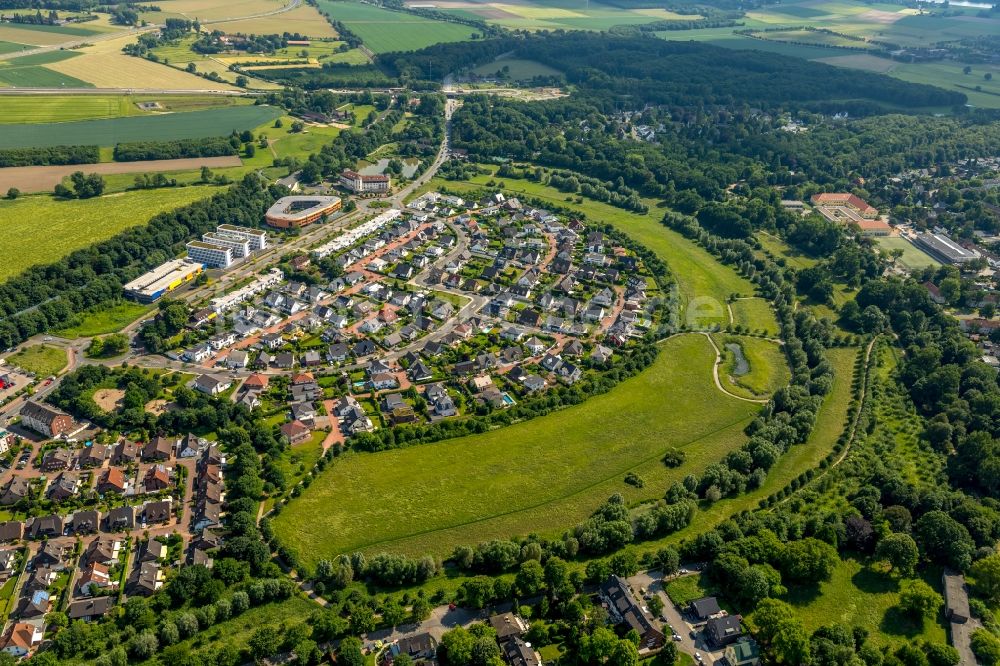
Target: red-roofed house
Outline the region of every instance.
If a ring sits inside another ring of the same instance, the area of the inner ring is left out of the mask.
[[[285,424],[280,427],[280,431],[290,444],[295,445],[307,440],[311,434],[311,430],[300,421],[296,420]]]

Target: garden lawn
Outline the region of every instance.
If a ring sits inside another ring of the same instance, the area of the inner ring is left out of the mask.
[[[79,121],[54,124],[32,123],[0,125],[0,148],[43,147],[61,145],[90,145],[111,146],[120,142],[168,140],[228,135],[234,130],[252,129],[281,115],[281,110],[270,106],[238,106],[181,113]]]
[[[584,198],[582,205],[566,200],[566,194],[555,189],[532,181],[513,178],[504,178],[504,191],[536,198],[586,214],[590,222],[611,224],[658,255],[667,265],[677,282],[681,306],[680,310],[681,322],[693,328],[730,323],[725,303],[732,293],[748,296],[754,293],[754,285],[737,274],[735,270],[720,263],[707,251],[661,223],[662,213],[655,201],[645,200],[651,210],[646,214],[633,213],[603,203]],[[445,188],[449,190],[466,191],[484,188],[492,176],[478,176],[471,181],[462,182],[434,179],[420,191]]]
[[[41,378],[57,374],[69,364],[66,350],[62,348],[44,344],[27,347],[7,358],[7,363],[34,373]]]
[[[81,314],[73,324],[53,332],[61,337],[70,338],[90,337],[118,332],[147,313],[153,310],[154,306],[135,303],[130,301],[123,301],[117,304],[93,312]]]
[[[352,0],[318,0],[317,6],[320,11],[341,22],[352,32],[356,34],[370,50],[376,53],[418,50],[438,43],[470,40],[477,29],[462,24],[433,20],[405,12],[394,11]]]
[[[61,201],[47,196],[23,197],[13,201],[0,201],[0,218],[8,221],[0,227],[0,248],[18,248],[17,252],[9,253],[0,267],[0,282],[34,265],[57,261],[73,251],[109,238],[130,227],[146,224],[156,214],[176,208],[213,194],[218,188],[210,186],[191,187],[136,191],[90,199]]]
[[[664,342],[655,365],[604,394],[546,416],[486,433],[385,452],[350,454],[339,459],[272,520],[276,534],[307,563],[355,551],[449,554],[456,545],[533,532],[555,535],[581,521],[613,493],[621,492],[630,503],[654,499],[672,482],[703,469],[746,441],[742,430],[759,407],[724,395],[713,386],[710,373],[715,353],[703,335],[681,335]],[[669,470],[659,460],[669,448],[679,448],[687,454],[685,465]],[[623,483],[623,477],[632,470],[646,481],[642,490]]]
[[[720,382],[732,393],[753,399],[767,398],[780,388],[788,384],[791,376],[785,356],[781,346],[775,342],[765,339],[743,336],[716,334],[714,338],[722,353],[723,361],[719,369]],[[750,370],[741,376],[733,374],[736,362],[734,353],[725,346],[731,342],[740,346]]]

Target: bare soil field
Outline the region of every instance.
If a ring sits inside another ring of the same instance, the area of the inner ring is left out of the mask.
[[[242,166],[241,159],[237,156],[224,156],[220,157],[190,158],[181,159],[72,165],[17,167],[0,168],[0,191],[6,191],[13,186],[24,192],[37,192],[50,190],[66,177],[75,172],[96,173],[104,175],[130,173],[149,173],[198,169],[204,166],[215,168]]]
[[[119,408],[125,392],[119,389],[100,389],[94,393],[93,399],[100,409],[106,412],[112,412]]]

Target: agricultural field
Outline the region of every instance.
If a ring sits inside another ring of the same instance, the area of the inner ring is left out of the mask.
[[[503,26],[510,29],[537,30],[607,30],[616,25],[636,25],[666,20],[700,20],[700,15],[683,15],[661,8],[647,8],[625,9],[601,3],[584,0],[513,0],[501,2],[486,1],[444,0],[434,3],[437,9]],[[415,1],[409,4],[421,4]]]
[[[90,27],[86,24],[55,26],[4,23],[0,25],[0,41],[33,46],[44,46],[79,41],[84,38],[104,33],[108,31],[97,26]]]
[[[30,48],[30,45],[16,43],[7,41],[0,41],[0,55],[5,54],[18,52]]]
[[[214,82],[146,59],[129,56],[121,52],[122,47],[135,38],[128,35],[120,38],[106,40],[78,49],[81,56],[44,66],[45,68],[86,82],[96,87],[107,88],[153,89],[200,90],[231,90],[235,88],[226,83]]]
[[[9,253],[0,267],[0,282],[34,265],[56,261],[73,251],[106,239],[130,227],[144,224],[156,214],[173,209],[210,195],[216,188],[209,186],[196,186],[131,192],[83,200],[58,201],[48,197],[25,197],[12,201],[7,200],[0,202],[0,217],[7,222],[0,227],[0,247],[21,249],[15,253]],[[38,220],[46,220],[46,225],[38,224]]]
[[[318,0],[317,6],[322,13],[342,22],[363,41],[364,45],[376,53],[417,50],[438,43],[470,40],[476,29],[461,24],[432,20],[404,12],[394,11],[351,0]]]
[[[276,11],[288,4],[282,0],[164,0],[156,3],[160,10],[159,12],[144,12],[141,16],[148,21],[161,23],[167,18],[184,18],[190,20],[198,19],[204,24],[220,21],[236,17],[256,15]]]
[[[884,41],[904,46],[922,47],[941,41],[955,42],[961,39],[1000,34],[1000,15],[987,18],[975,16],[976,10],[966,10],[963,15],[947,17],[893,4],[840,2],[823,0],[802,0],[758,8],[748,12],[743,28],[769,30],[756,33],[759,38],[735,34],[732,28],[657,32],[662,39],[682,41],[697,40],[726,48],[759,50],[817,61],[836,66],[880,72],[906,81],[928,84],[965,93],[971,105],[989,108],[1000,108],[1000,67],[993,65],[970,65],[974,72],[963,74],[965,63],[950,61],[919,63],[905,63],[841,48],[864,49],[874,47],[862,40]],[[858,39],[803,30],[806,26],[826,28]],[[992,73],[992,82],[983,78],[986,73]]]
[[[40,95],[10,96],[3,99],[3,114],[0,118],[0,124],[39,123],[50,123],[92,119],[117,118],[133,116],[150,116],[164,113],[202,110],[252,104],[252,99],[228,96],[167,96],[159,97],[119,95],[89,94],[85,95]],[[162,107],[154,111],[144,111],[137,106],[142,102],[156,102]]]
[[[146,305],[128,301],[123,301],[117,304],[92,312],[78,315],[71,325],[53,332],[58,336],[70,339],[115,333],[121,330],[147,313],[155,309],[155,305]]]
[[[234,130],[252,129],[281,116],[281,110],[270,106],[247,105],[174,114],[166,114],[108,119],[87,120],[54,124],[22,124],[0,125],[0,148],[86,144],[108,146],[121,142],[194,138],[225,135]]]
[[[80,53],[73,51],[51,51],[0,61],[0,86],[27,87],[93,87],[88,83],[84,81],[55,71],[45,66],[51,64],[65,61],[77,57]]]
[[[766,399],[780,388],[788,384],[791,376],[783,350],[778,343],[755,337],[716,334],[713,336],[722,354],[722,363],[719,369],[720,383],[733,394],[752,399]],[[734,352],[727,345],[738,345],[746,366],[739,362]]]
[[[97,164],[81,165],[39,166],[0,168],[0,191],[7,191],[11,186],[25,193],[51,191],[58,183],[62,182],[75,172],[82,170],[103,175],[131,174],[169,172],[179,172],[191,170],[199,170],[203,165],[213,169],[237,167],[243,166],[239,156],[222,156],[218,157],[187,158],[128,162],[106,162]]]
[[[902,250],[902,255],[897,261],[904,267],[911,270],[923,268],[929,266],[940,266],[941,263],[917,247],[912,243],[904,238],[896,236],[897,237],[880,237],[876,239],[879,246],[884,252],[890,252],[894,250]]]
[[[751,296],[755,287],[731,268],[720,263],[701,247],[661,224],[662,213],[655,200],[645,200],[651,209],[647,214],[641,215],[587,199],[581,204],[566,200],[566,194],[555,189],[532,181],[513,178],[503,178],[506,192],[540,199],[584,213],[592,220],[611,224],[660,256],[667,264],[677,282],[679,297],[681,301],[681,323],[695,329],[729,324],[726,302],[732,294]],[[480,165],[491,170],[491,175],[481,175],[468,182],[459,182],[434,179],[420,190],[441,189],[468,191],[483,188],[497,168]]]
[[[69,363],[66,350],[60,347],[42,344],[26,347],[5,359],[9,365],[19,367],[40,377],[55,375],[62,371]]]
[[[209,27],[231,33],[258,34],[280,34],[285,32],[298,33],[314,39],[325,38],[334,38],[338,36],[335,29],[320,14],[315,7],[303,3],[294,9],[275,15],[220,22],[212,22]]]
[[[252,77],[248,87],[259,89],[276,89],[281,87],[263,79],[252,78],[255,69],[279,69],[286,66],[278,63],[288,63],[288,67],[320,67],[327,62],[345,62],[351,64],[366,64],[370,61],[360,50],[354,49],[340,52],[344,42],[334,40],[314,42],[308,46],[293,46],[281,49],[272,54],[252,54],[241,52],[231,52],[207,55],[198,53],[190,49],[196,38],[192,36],[174,43],[160,46],[153,50],[163,63],[180,70],[185,70],[188,65],[193,63],[198,73],[215,73],[232,84],[239,74],[230,70],[232,65],[240,65],[245,76]],[[325,23],[325,19],[316,18]]]
[[[530,532],[556,534],[587,517],[609,495],[619,491],[631,502],[658,498],[669,484],[712,463],[746,440],[742,430],[758,407],[726,396],[716,389],[710,375],[715,355],[708,340],[702,335],[684,335],[664,341],[659,357],[649,369],[586,403],[488,433],[380,453],[347,455],[338,460],[272,521],[277,534],[308,563],[344,552],[389,550],[414,555],[429,552],[444,556],[457,545]],[[679,448],[688,455],[684,466],[668,470],[659,460],[668,448]],[[622,478],[632,470],[646,481],[642,490],[624,483]],[[415,474],[413,470],[434,470],[434,474]],[[682,418],[697,411],[699,419]]]

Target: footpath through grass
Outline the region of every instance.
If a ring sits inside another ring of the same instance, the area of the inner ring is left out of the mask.
[[[607,496],[620,491],[630,503],[658,498],[671,482],[700,471],[746,441],[742,430],[759,406],[729,398],[716,389],[710,376],[715,353],[702,335],[681,335],[665,342],[654,366],[602,395],[556,413],[483,434],[372,454],[350,454],[339,460],[273,520],[275,532],[308,563],[351,551],[449,554],[456,545],[533,532],[556,535],[587,517]],[[675,469],[665,468],[660,459],[669,448],[680,448],[688,455],[685,464]],[[623,483],[628,471],[637,472],[646,482],[642,490]]]
[[[145,224],[156,214],[176,208],[213,194],[218,188],[210,186],[191,187],[136,191],[84,200],[59,201],[47,196],[24,197],[13,201],[0,201],[0,218],[7,220],[0,228],[0,248],[18,248],[17,252],[6,253],[5,259],[0,268],[0,283],[32,266],[57,261],[73,251],[107,239],[128,228]]]
[[[715,334],[714,338],[722,353],[723,360],[719,370],[720,381],[726,389],[735,394],[752,399],[762,399],[768,397],[789,382],[791,375],[782,347],[778,343],[765,339],[727,334]],[[736,374],[739,369],[735,353],[726,346],[730,344],[739,345],[744,359],[749,367],[743,374]]]
[[[722,500],[710,505],[703,502],[691,525],[662,540],[643,543],[638,546],[638,552],[652,552],[666,544],[675,545],[684,539],[689,539],[717,525],[735,514],[756,509],[761,500],[780,490],[806,470],[816,468],[833,448],[844,429],[852,396],[851,387],[854,375],[854,365],[858,352],[858,348],[835,348],[827,351],[827,357],[830,361],[834,371],[833,385],[820,408],[812,433],[805,443],[794,446],[781,457],[769,472],[764,483],[760,488],[735,498]]]
[[[49,345],[36,345],[25,348],[6,359],[8,365],[16,366],[34,373],[40,377],[45,377],[58,374],[69,364],[66,349]]]

